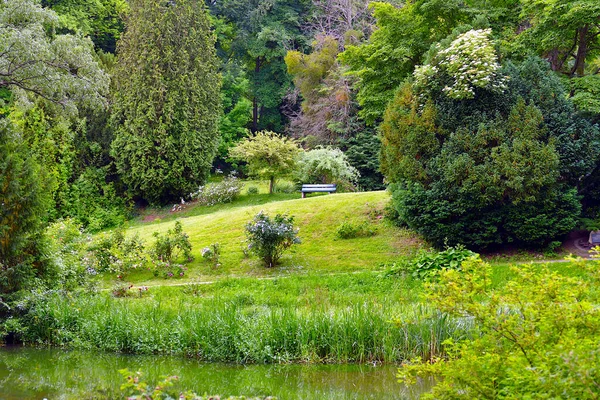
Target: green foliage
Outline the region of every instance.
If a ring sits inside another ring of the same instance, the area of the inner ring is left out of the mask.
[[[531,22],[520,34],[517,38],[518,42],[523,44],[540,55],[547,55],[553,70],[583,77],[586,73],[586,68],[594,58],[599,55],[600,31],[597,21],[600,16],[600,6],[596,0],[565,0],[555,4],[549,0],[521,0],[522,8],[521,17]]]
[[[229,203],[235,200],[239,196],[243,186],[243,183],[234,175],[225,178],[220,182],[209,184],[205,186],[201,186],[196,192],[192,193],[190,197],[194,200],[197,200],[200,205],[210,206],[220,204]]]
[[[254,186],[250,186],[249,188],[248,186],[247,193],[249,195],[255,195],[259,193],[259,191],[258,187]]]
[[[285,251],[295,244],[299,244],[300,240],[297,234],[299,230],[293,227],[294,217],[285,215],[278,214],[272,219],[267,215],[261,211],[245,227],[250,249],[253,253],[260,257],[264,265],[269,268],[277,266],[279,260]]]
[[[77,105],[85,104],[102,107],[105,103],[104,97],[108,91],[108,76],[102,71],[94,57],[92,41],[87,38],[75,35],[63,34],[52,34],[58,23],[58,16],[54,11],[41,7],[39,3],[33,0],[12,0],[0,3],[0,87],[8,87],[26,103],[29,94],[41,97],[66,107],[68,111],[74,111]]]
[[[343,223],[339,225],[336,231],[336,236],[341,239],[349,239],[361,237],[367,237],[374,236],[377,232],[376,228],[367,222],[359,223],[353,223],[348,221],[344,221]]]
[[[345,52],[340,55],[341,61],[349,66],[349,73],[358,78],[358,100],[361,107],[360,115],[368,125],[375,125],[382,119],[387,103],[393,99],[395,91],[404,79],[410,75],[415,67],[421,63],[423,56],[430,46],[450,34],[455,27],[467,17],[467,8],[463,6],[461,1],[418,0],[409,2],[398,8],[389,3],[379,2],[372,3],[377,27],[367,43],[356,46],[348,46]]]
[[[120,226],[124,223],[129,215],[129,204],[126,197],[118,194],[113,182],[107,182],[107,177],[106,168],[99,168],[89,167],[70,185],[68,195],[63,204],[62,214],[75,218],[82,223],[87,230],[91,232],[99,231],[108,228]]]
[[[191,252],[192,246],[189,240],[189,236],[185,233],[183,231],[181,222],[177,221],[173,229],[169,229],[165,235],[163,235],[155,231],[153,235],[156,240],[152,247],[151,253],[156,260],[167,263],[180,259],[182,255],[186,262],[188,262],[192,260]]]
[[[124,0],[102,0],[96,1],[74,0],[43,0],[41,5],[52,8],[59,15],[59,31],[62,33],[68,33],[80,34],[83,36],[89,36],[97,48],[106,52],[115,53],[116,48],[116,44],[124,28],[122,19],[128,10],[128,3]]]
[[[553,398],[593,399],[596,395],[590,389],[600,377],[596,366],[600,360],[600,354],[597,349],[597,333],[600,328],[600,311],[595,305],[597,301],[596,287],[599,277],[596,263],[580,264],[586,277],[578,278],[566,277],[550,271],[546,266],[530,265],[511,268],[516,277],[502,287],[493,289],[490,284],[491,272],[490,266],[477,259],[472,258],[462,263],[461,271],[448,269],[440,272],[440,281],[431,285],[428,290],[427,300],[452,318],[472,318],[480,334],[464,340],[448,342],[448,356],[445,360],[437,358],[431,362],[416,362],[399,369],[399,377],[406,382],[414,382],[415,376],[438,376],[435,387],[424,397],[433,399],[486,398],[536,398],[541,395]]]
[[[251,128],[254,133],[261,130],[283,131],[285,119],[280,110],[285,103],[285,97],[291,85],[291,80],[286,71],[284,57],[288,49],[304,48],[308,40],[301,30],[306,16],[310,15],[311,2],[304,0],[226,0],[217,2],[208,2],[212,15],[221,20],[217,25],[218,32],[222,32],[219,51],[225,64],[234,63],[242,65],[246,76],[251,82],[249,97],[252,101],[252,119]],[[231,35],[227,25],[231,25]]]
[[[33,158],[29,155],[25,144],[20,134],[16,132],[10,123],[4,119],[0,119],[0,202],[2,206],[0,210],[0,293],[11,293],[33,284],[34,277],[43,278],[45,265],[44,258],[40,252],[43,247],[43,242],[40,238],[43,231],[43,222],[50,205],[51,198],[48,189],[45,172]]]
[[[460,271],[462,263],[468,259],[479,259],[479,255],[467,249],[464,246],[458,245],[454,247],[447,247],[445,250],[437,252],[422,252],[415,257],[410,263],[410,271],[413,277],[420,279],[430,279],[438,277],[443,270],[451,269]]]
[[[144,269],[149,264],[149,258],[145,252],[145,244],[137,235],[130,237],[126,237],[123,230],[117,229],[110,232],[96,236],[94,240],[88,247],[88,253],[80,262],[84,265],[89,263],[88,272],[94,274],[100,272],[108,272],[117,276],[117,278],[122,279],[127,275],[135,271]]]
[[[367,131],[363,131],[354,136],[340,141],[340,144],[350,165],[354,167],[360,175],[357,182],[359,188],[366,191],[375,190],[381,190],[385,188],[383,181],[383,176],[380,171],[380,164],[379,155],[381,151],[381,140],[376,134]]]
[[[590,75],[570,80],[572,90],[574,94],[571,99],[578,109],[597,118],[600,117],[600,75]]]
[[[112,118],[115,134],[112,149],[118,171],[131,193],[153,202],[162,203],[184,197],[206,179],[219,143],[218,128],[221,106],[218,100],[221,83],[214,47],[215,39],[210,29],[207,13],[198,0],[181,0],[174,4],[144,0],[130,2],[131,9],[126,32],[119,43],[119,61],[115,71],[115,93]]]
[[[252,101],[247,97],[250,90],[250,83],[243,72],[237,68],[230,68],[223,73],[223,86],[221,90],[221,95],[224,113],[219,124],[219,131],[221,135],[221,141],[219,145],[218,152],[219,157],[225,159],[228,153],[228,150],[244,137],[248,136],[249,132],[247,128],[252,118]]]
[[[51,255],[51,261],[55,268],[55,273],[52,277],[52,285],[63,289],[72,290],[76,288],[85,286],[89,281],[90,278],[96,274],[96,270],[91,267],[89,262],[84,261],[89,258],[88,247],[92,239],[77,222],[71,219],[64,219],[51,224],[46,230],[44,234],[48,244],[47,250]]]
[[[290,175],[294,170],[296,166],[297,158],[301,150],[295,141],[267,131],[268,132],[260,132],[250,138],[246,138],[241,141],[234,147],[229,152],[231,158],[243,161],[248,164],[249,173],[253,176],[259,177],[270,181],[269,193],[273,193],[274,184],[276,179],[282,177]]]
[[[360,175],[358,171],[349,163],[346,156],[340,149],[320,147],[303,153],[298,162],[298,168],[295,179],[298,183],[347,183],[351,185],[355,184]]]
[[[508,77],[504,87],[486,83],[483,87],[472,86],[474,99],[455,99],[447,95],[446,72],[430,74],[415,85],[407,83],[400,88],[393,102],[389,105],[383,125],[382,168],[389,181],[393,182],[394,204],[399,214],[400,222],[415,230],[436,245],[464,243],[471,247],[483,248],[498,244],[514,242],[536,245],[543,245],[568,232],[576,226],[581,207],[575,186],[585,176],[590,173],[598,153],[597,130],[572,111],[574,107],[565,97],[559,81],[535,59],[529,59],[520,66],[509,65],[497,73]],[[437,46],[428,57],[435,59],[437,50],[443,52],[443,46]],[[573,132],[568,138],[564,132]]]

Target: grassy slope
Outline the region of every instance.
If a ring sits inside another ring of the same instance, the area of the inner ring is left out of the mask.
[[[232,206],[204,215],[201,210],[187,212],[201,214],[180,219],[185,232],[189,234],[193,247],[194,260],[189,266],[188,277],[211,280],[219,276],[243,275],[266,276],[290,271],[313,273],[347,272],[373,269],[384,263],[413,252],[422,244],[410,232],[390,226],[380,218],[389,197],[388,192],[376,192],[340,194],[316,196],[305,199],[278,201],[260,205]],[[273,269],[265,269],[255,257],[246,258],[243,253],[245,236],[244,227],[261,209],[270,214],[287,213],[295,216],[302,243],[291,252],[284,256],[280,267]],[[377,226],[377,234],[372,237],[341,240],[336,238],[335,233],[339,225],[345,220],[358,223],[366,221]],[[161,221],[152,223],[138,224],[128,230],[128,234],[137,234],[149,244],[153,241],[152,232],[164,232],[174,226],[175,221]],[[221,266],[215,270],[200,257],[201,248],[217,241],[222,247]],[[150,273],[142,272],[131,276],[127,279],[137,283],[153,281]],[[254,196],[244,196],[250,199]]]

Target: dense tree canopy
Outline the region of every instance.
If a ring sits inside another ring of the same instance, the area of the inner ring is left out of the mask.
[[[112,120],[116,135],[111,148],[118,171],[132,193],[153,202],[166,202],[186,195],[205,181],[219,143],[218,126],[221,109],[219,98],[221,78],[218,72],[214,46],[215,41],[203,3],[195,0],[179,1],[175,3],[158,3],[148,0],[132,1],[126,31],[119,45],[119,63],[115,72],[115,91]]]
[[[421,233],[436,244],[451,243],[466,243],[477,248],[512,242],[539,244],[566,233],[575,227],[580,210],[576,187],[577,183],[592,172],[599,155],[598,131],[575,114],[571,103],[567,101],[559,81],[541,60],[531,59],[517,66],[511,64],[501,69],[495,58],[494,50],[488,39],[489,31],[468,31],[436,47],[427,59],[427,63],[415,70],[413,81],[404,84],[387,110],[383,126],[382,169],[394,186],[394,200],[402,222]],[[469,61],[453,63],[462,58]]]

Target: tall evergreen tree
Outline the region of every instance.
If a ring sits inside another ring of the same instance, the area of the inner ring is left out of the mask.
[[[221,82],[215,50],[215,39],[211,31],[207,12],[202,1],[194,0],[161,1],[147,0],[134,0],[130,2],[131,10],[126,23],[126,31],[118,45],[119,62],[115,72],[115,92],[112,122],[115,129],[115,139],[111,149],[118,171],[133,194],[155,203],[166,202],[183,196],[205,181],[219,142],[218,125],[221,112],[220,91]]]

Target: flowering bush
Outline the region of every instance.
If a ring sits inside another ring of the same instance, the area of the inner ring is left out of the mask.
[[[123,230],[116,230],[108,234],[101,235],[89,246],[89,255],[83,260],[89,263],[88,271],[108,272],[115,273],[121,279],[129,272],[145,267],[148,262],[148,258],[145,252],[145,247],[144,243],[137,235],[126,239]]]
[[[250,251],[260,257],[266,267],[275,267],[283,252],[295,244],[299,244],[300,240],[297,235],[298,229],[294,228],[293,223],[294,217],[290,216],[278,214],[272,219],[262,211],[255,216],[253,220],[246,225],[246,232],[248,239]]]
[[[199,204],[207,206],[231,202],[239,196],[243,186],[243,183],[233,174],[228,177],[224,178],[223,181],[205,186],[200,186],[196,192],[190,194],[190,198],[197,200]]]
[[[214,243],[209,246],[202,249],[201,254],[204,259],[208,261],[210,261],[214,268],[216,268],[220,266],[219,260],[220,256],[220,247],[219,243]]]
[[[92,239],[75,220],[68,218],[50,224],[45,233],[44,239],[47,244],[48,255],[54,268],[53,280],[64,287],[83,285],[88,277],[95,275],[96,271],[90,263],[87,248]]]
[[[177,221],[173,230],[168,230],[164,236],[155,231],[153,235],[156,239],[151,251],[154,260],[163,261],[161,262],[169,263],[183,255],[186,261],[188,262],[192,260],[191,251],[192,247],[187,234],[183,232],[181,222]]]
[[[413,75],[416,87],[427,87],[438,78],[440,73],[448,74],[449,82],[441,89],[450,97],[456,99],[469,99],[474,97],[474,91],[475,87],[496,90],[501,90],[505,88],[505,78],[497,73],[500,68],[494,48],[489,38],[492,29],[472,30],[460,35],[445,48],[438,51],[428,64],[415,68]]]
[[[345,154],[339,148],[330,148],[320,147],[303,153],[299,161],[299,168],[296,175],[296,181],[301,184],[306,183],[347,183],[354,184],[361,175],[349,162]]]

